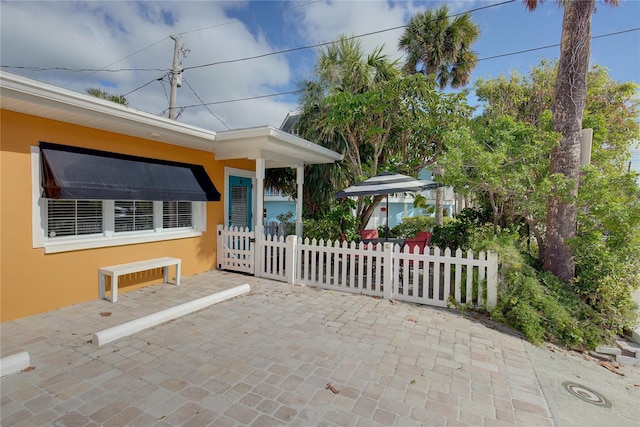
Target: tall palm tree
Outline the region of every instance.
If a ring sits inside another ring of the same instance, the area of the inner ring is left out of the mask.
[[[576,1],[558,0],[564,7],[560,55],[554,91],[553,112],[553,130],[561,134],[560,144],[552,150],[550,173],[563,176],[569,185],[568,194],[560,194],[547,200],[547,223],[546,240],[543,255],[543,268],[564,280],[569,281],[575,276],[575,264],[572,250],[569,241],[576,236],[577,212],[576,197],[578,192],[579,180],[582,123],[586,99],[588,69],[590,56],[591,20],[595,7],[595,0],[582,0]],[[527,9],[533,11],[544,0],[523,0]],[[619,4],[619,0],[605,0],[605,2],[615,6]]]
[[[469,82],[471,73],[477,62],[477,58],[470,46],[476,41],[480,33],[479,28],[471,19],[470,14],[464,14],[450,20],[447,6],[443,6],[435,10],[430,10],[414,15],[410,20],[406,29],[399,42],[399,47],[407,53],[407,59],[404,69],[411,74],[418,72],[434,76],[439,86],[443,88],[449,85],[454,88],[464,86]]]
[[[419,72],[434,77],[441,89],[449,85],[454,89],[465,85],[469,82],[471,73],[477,62],[477,57],[471,49],[471,45],[476,41],[480,33],[479,28],[471,19],[470,14],[464,14],[450,20],[448,6],[443,6],[435,10],[430,10],[414,15],[410,20],[406,29],[399,42],[399,47],[407,53],[407,60],[405,64],[405,71],[411,74]],[[444,189],[440,186],[436,191],[436,220],[439,225],[443,225],[443,209]],[[434,174],[442,175],[442,169],[435,167]]]

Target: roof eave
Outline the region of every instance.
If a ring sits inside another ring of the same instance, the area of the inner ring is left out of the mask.
[[[0,102],[3,109],[69,123],[180,146],[212,152],[215,132],[138,110],[119,104],[14,74],[0,71]]]

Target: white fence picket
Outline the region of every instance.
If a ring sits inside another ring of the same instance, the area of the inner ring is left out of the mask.
[[[463,252],[459,248],[453,253],[449,248],[427,247],[421,255],[416,247],[411,251],[408,246],[404,247],[378,244],[374,245],[361,243],[302,239],[295,236],[289,236],[286,240],[281,236],[255,236],[252,231],[235,229],[227,230],[218,226],[218,268],[246,272],[251,268],[257,276],[329,289],[408,301],[417,303],[444,307],[448,305],[450,298],[460,304],[496,306],[497,301],[498,261],[496,253],[480,252],[476,259],[472,251]],[[252,263],[256,259],[255,269]]]

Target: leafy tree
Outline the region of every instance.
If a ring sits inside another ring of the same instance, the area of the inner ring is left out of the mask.
[[[86,93],[92,96],[103,99],[111,101],[128,107],[128,102],[123,95],[116,95],[110,94],[98,88],[87,88]]]
[[[575,262],[569,241],[576,236],[577,210],[576,198],[578,193],[580,170],[580,153],[582,124],[587,92],[587,79],[589,66],[591,33],[591,20],[595,7],[595,0],[566,1],[560,0],[564,7],[560,55],[554,91],[553,112],[553,130],[561,134],[560,144],[551,151],[551,174],[560,176],[566,180],[568,193],[561,192],[548,198],[547,207],[547,239],[543,262],[544,268],[560,278],[567,281],[575,276]],[[543,0],[523,0],[527,9],[534,10]],[[604,0],[608,4],[617,5],[620,0]]]
[[[577,277],[566,283],[549,273],[529,275],[527,279],[519,273],[508,277],[505,294],[508,298],[501,308],[513,324],[522,326],[533,319],[528,314],[547,313],[541,306],[531,311],[527,304],[542,304],[538,297],[525,301],[532,296],[521,291],[539,286],[546,301],[555,292],[551,288],[562,289],[561,304],[590,328],[595,326],[600,332],[581,338],[591,346],[600,339],[633,327],[638,320],[630,296],[640,282],[640,189],[636,181],[638,174],[627,170],[630,149],[640,136],[638,85],[632,82],[620,83],[613,81],[604,67],[594,66],[589,71],[584,120],[584,126],[594,129],[591,164],[581,169],[579,190],[577,196],[577,236],[568,242],[575,256]],[[536,238],[540,265],[547,244],[546,203],[548,196],[558,191],[568,194],[566,180],[550,173],[550,154],[561,136],[552,131],[550,84],[556,72],[556,63],[543,61],[528,77],[516,74],[476,83],[477,92],[484,106],[482,115],[476,119],[468,136],[458,131],[459,138],[450,138],[446,155],[439,161],[446,166],[445,182],[454,186],[459,191],[473,193],[493,209],[493,223],[512,228],[524,220]],[[534,111],[527,111],[526,105],[535,105]],[[586,330],[581,323],[577,328]]]
[[[410,20],[399,42],[399,47],[408,54],[405,69],[410,74],[420,72],[435,79],[441,89],[449,85],[455,89],[465,85],[469,82],[471,73],[477,62],[477,58],[471,49],[471,45],[475,42],[480,33],[478,26],[472,21],[470,14],[461,14],[451,21],[447,5],[435,10],[430,10],[414,15]],[[440,186],[436,191],[436,219],[439,225],[443,225],[443,207],[444,189]],[[433,174],[442,175],[442,165],[435,165]]]
[[[435,90],[433,82],[421,74],[405,75],[377,49],[365,59],[359,42],[344,38],[321,51],[316,66],[315,79],[304,83],[301,100],[303,112],[296,128],[300,135],[344,154],[344,161],[334,166],[317,165],[306,170],[305,182],[310,190],[308,196],[315,205],[311,211],[319,205],[329,209],[334,203],[333,194],[336,190],[354,184],[383,171],[391,171],[416,176],[421,169],[434,162],[443,149],[447,127],[463,121],[470,111],[465,102],[463,94],[442,94]],[[384,196],[360,197],[356,207],[360,228],[365,227],[374,210]]]
[[[463,193],[479,193],[486,197],[494,213],[494,223],[507,224],[524,218],[536,236],[541,262],[547,245],[546,199],[567,183],[564,179],[550,174],[550,154],[560,136],[552,131],[550,84],[557,68],[554,62],[542,61],[527,77],[514,73],[508,78],[501,76],[496,79],[476,82],[476,92],[483,103],[483,114],[474,120],[471,134],[456,132],[457,138],[451,138],[448,151],[441,161],[448,170],[444,181]],[[631,145],[639,137],[637,85],[631,82],[619,83],[613,81],[603,67],[595,66],[590,70],[584,124],[594,130],[591,166],[583,172],[578,206],[581,213],[578,232],[595,220],[602,231],[606,215],[617,211],[612,206],[598,212],[592,207],[613,198],[622,210],[628,210],[635,193],[621,182],[633,181],[633,174],[628,174],[625,165],[629,158]],[[597,185],[590,184],[596,175],[600,177]],[[602,213],[598,219],[593,216],[596,212]],[[635,223],[622,218],[627,225]],[[527,106],[534,106],[534,111],[528,111]]]
[[[464,194],[473,193],[482,195],[488,201],[495,232],[500,224],[503,227],[525,221],[533,232],[540,248],[544,247],[543,235],[545,215],[544,205],[551,186],[550,178],[548,174],[549,164],[548,156],[555,139],[551,132],[540,130],[529,124],[516,121],[508,116],[501,116],[495,119],[488,120],[484,117],[476,119],[472,135],[457,132],[459,139],[453,139],[442,161],[446,171],[445,182]]]

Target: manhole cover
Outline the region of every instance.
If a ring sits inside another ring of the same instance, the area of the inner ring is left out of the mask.
[[[579,398],[585,401],[596,405],[605,407],[610,408],[612,405],[610,401],[599,393],[592,390],[585,386],[576,383],[570,382],[563,382],[562,385],[567,391]]]

